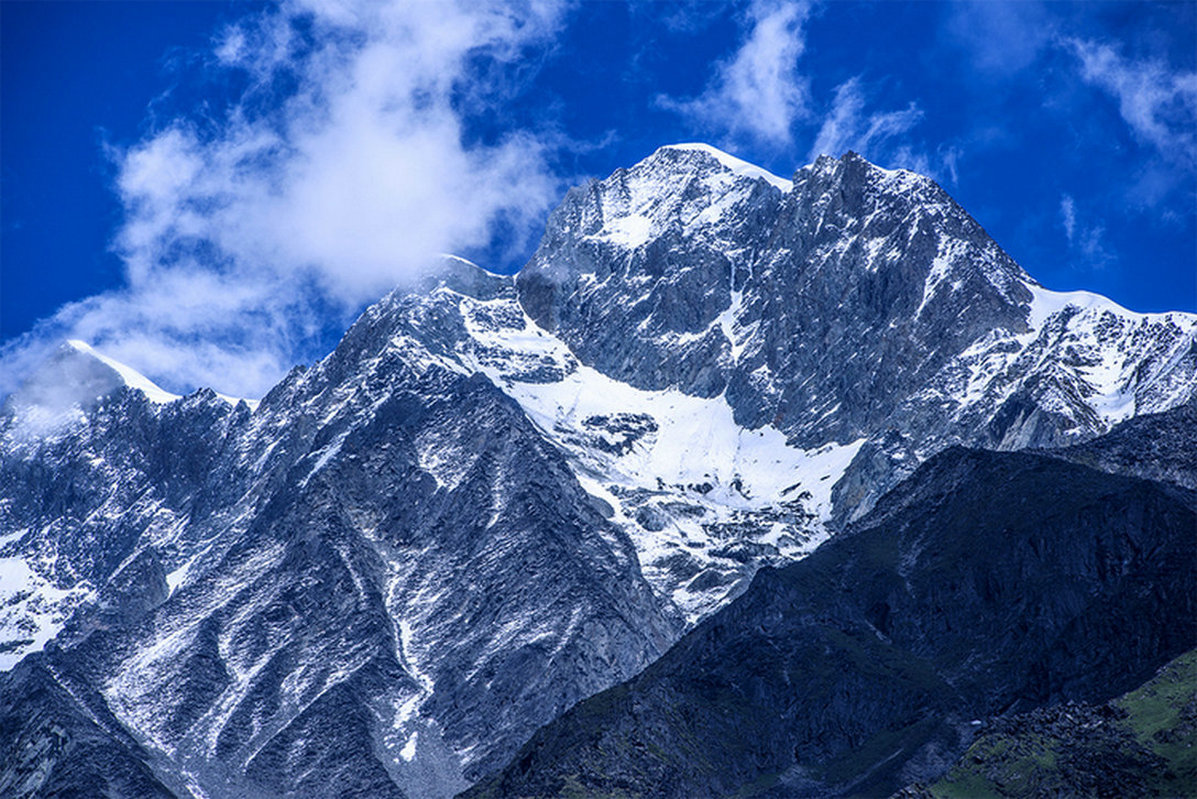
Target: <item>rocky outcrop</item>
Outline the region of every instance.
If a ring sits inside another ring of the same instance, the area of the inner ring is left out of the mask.
[[[677,637],[682,620],[647,586],[627,535],[603,517],[557,450],[488,378],[445,367],[431,351],[402,336],[395,314],[401,295],[368,311],[329,358],[310,369],[294,371],[251,412],[205,394],[155,406],[127,386],[75,410],[57,435],[6,450],[0,465],[8,495],[2,511],[11,551],[57,563],[46,580],[82,578],[95,587],[44,656],[48,668],[79,675],[99,705],[178,782],[192,780],[207,794],[443,796],[502,763],[531,732],[577,701],[641,670]],[[54,760],[22,782],[21,796],[66,779],[65,760]],[[30,694],[29,718],[60,712]],[[15,718],[13,735],[40,735]],[[7,418],[9,433],[23,422],[18,413]]]

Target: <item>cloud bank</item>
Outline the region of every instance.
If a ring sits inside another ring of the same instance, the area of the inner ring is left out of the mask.
[[[339,329],[364,302],[376,298],[444,253],[483,246],[498,234],[526,241],[559,188],[545,162],[545,142],[526,131],[483,142],[470,132],[470,119],[496,111],[519,87],[515,66],[520,57],[551,40],[562,20],[561,7],[549,1],[447,3],[292,0],[222,31],[208,56],[208,68],[244,87],[215,122],[203,117],[173,119],[135,146],[111,153],[118,167],[116,186],[126,217],[113,242],[127,269],[125,288],[67,306],[3,352],[5,381],[11,381],[65,337],[81,338],[177,391],[207,384],[234,396],[260,396],[297,360],[320,352],[330,325]]]

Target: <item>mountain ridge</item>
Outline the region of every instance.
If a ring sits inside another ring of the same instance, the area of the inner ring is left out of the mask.
[[[326,359],[294,369],[257,403],[232,402],[209,390],[158,403],[111,359],[72,347],[67,356],[100,383],[47,409],[36,391],[7,397],[0,425],[0,573],[17,575],[0,600],[0,655],[21,681],[43,666],[72,676],[136,738],[121,762],[146,763],[163,785],[234,794],[299,795],[341,789],[446,797],[501,767],[531,733],[577,702],[641,671],[682,636],[747,590],[759,569],[801,562],[922,462],[963,443],[1014,449],[1093,439],[1121,421],[1190,401],[1195,388],[1197,316],[1135,315],[1087,295],[1070,299],[1038,288],[947,194],[927,178],[877,169],[856,155],[820,159],[787,182],[703,145],[663,147],[640,164],[569,192],[525,272],[504,278],[455,258],[367,308]],[[1137,474],[1133,441],[1085,455]],[[94,731],[50,692],[43,694],[85,739]]]

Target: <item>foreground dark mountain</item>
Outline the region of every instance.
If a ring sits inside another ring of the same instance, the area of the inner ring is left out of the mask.
[[[0,795],[91,789],[103,777],[111,794],[449,796],[502,767],[534,731],[580,700],[637,674],[691,628],[743,592],[760,566],[801,560],[928,457],[960,442],[1012,450],[1090,440],[1122,422],[1127,435],[1073,453],[1082,463],[1194,487],[1182,467],[1128,419],[1185,405],[1197,389],[1197,318],[1183,313],[1137,315],[1093,294],[1048,292],[1027,276],[939,186],[910,172],[881,170],[855,155],[820,159],[785,181],[703,145],[677,145],[571,193],[552,218],[536,256],[516,279],[495,276],[456,258],[370,307],[326,360],[292,372],[259,403],[230,400],[207,390],[178,398],[78,341],[65,346],[0,410],[0,660],[4,713]],[[882,667],[857,652],[863,684],[891,666],[945,703],[955,695],[906,662],[908,641],[881,650]],[[1122,484],[1101,507],[1117,518],[1165,512]],[[1080,611],[1066,601],[1036,623],[1061,625]],[[832,718],[821,758],[848,739]],[[955,727],[924,731],[950,752]],[[1153,610],[1132,597],[1111,618]],[[1003,573],[1009,593],[1040,590]],[[852,580],[891,588],[878,570]],[[751,770],[768,759],[763,751],[740,761]],[[1135,648],[1108,669],[1140,662]],[[972,712],[967,696],[951,712]]]
[[[1113,476],[1042,455],[955,449],[931,459],[858,525],[796,565],[759,573],[747,593],[693,631],[639,677],[586,701],[535,735],[503,773],[466,796],[620,795],[657,797],[882,795],[944,772],[968,744],[980,720],[1069,700],[1101,702],[1141,684],[1158,666],[1197,643],[1197,497],[1185,490],[1138,479]]]

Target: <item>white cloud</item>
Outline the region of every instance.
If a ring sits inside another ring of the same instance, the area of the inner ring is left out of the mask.
[[[804,25],[811,12],[810,2],[785,2],[781,0],[755,0],[750,6],[747,19],[749,30],[744,42],[730,58],[718,64],[715,72],[705,91],[695,99],[681,102],[662,97],[665,106],[686,114],[712,129],[734,137],[743,136],[772,145],[788,145],[794,123],[809,116],[809,82],[798,70],[797,64],[805,49]]]
[[[960,148],[952,145],[942,145],[939,149],[940,160],[943,166],[943,172],[950,180],[953,185],[958,184],[958,163],[963,154]]]
[[[1078,231],[1074,246],[1080,257],[1079,267],[1094,271],[1100,271],[1109,267],[1117,261],[1117,257],[1107,244],[1105,225],[1097,224]]]
[[[878,154],[870,152],[884,143],[909,131],[922,119],[922,113],[913,102],[906,109],[884,112],[865,113],[866,100],[859,78],[852,78],[837,87],[830,111],[822,123],[808,157],[812,161],[819,155],[826,154],[838,157],[850,148],[869,158],[876,158]],[[927,164],[918,164],[911,167],[927,169]],[[952,157],[953,172],[956,159]]]
[[[127,150],[113,153],[119,171],[116,188],[126,213],[114,245],[126,264],[127,287],[65,307],[32,334],[5,348],[4,363],[19,364],[38,343],[67,336],[81,338],[176,390],[209,385],[227,393],[258,397],[320,336],[331,311],[341,325],[352,311],[427,265],[439,253],[484,246],[500,224],[529,236],[559,189],[544,161],[545,142],[523,132],[488,143],[466,143],[464,113],[497,112],[510,94],[521,54],[548,43],[562,20],[558,4],[546,0],[440,3],[356,0],[293,0],[234,25],[217,37],[207,69],[241,71],[249,86],[215,131],[179,118]]]
[[[1138,138],[1156,149],[1167,159],[1191,168],[1197,165],[1197,73],[1172,70],[1162,62],[1154,60],[1134,60],[1123,58],[1112,45],[1074,39],[1067,42],[1080,61],[1082,77],[1088,82],[1103,89],[1117,100],[1121,116]]]
[[[808,77],[798,66],[806,48],[806,25],[813,11],[813,3],[778,0],[752,0],[744,20],[746,32],[743,42],[730,57],[718,63],[702,95],[684,102],[663,96],[658,102],[665,107],[691,117],[713,135],[731,144],[747,143],[787,150],[795,144],[796,132],[819,127],[809,154],[810,161],[822,153],[838,155],[851,148],[874,160],[881,156],[894,156],[901,165],[929,173],[945,171],[954,177],[958,152],[950,147],[939,154],[940,169],[932,170],[930,158],[914,152],[910,145],[895,146],[892,142],[911,130],[924,116],[913,101],[904,109],[869,113],[867,98],[859,76],[839,85],[825,117],[816,116]]]

